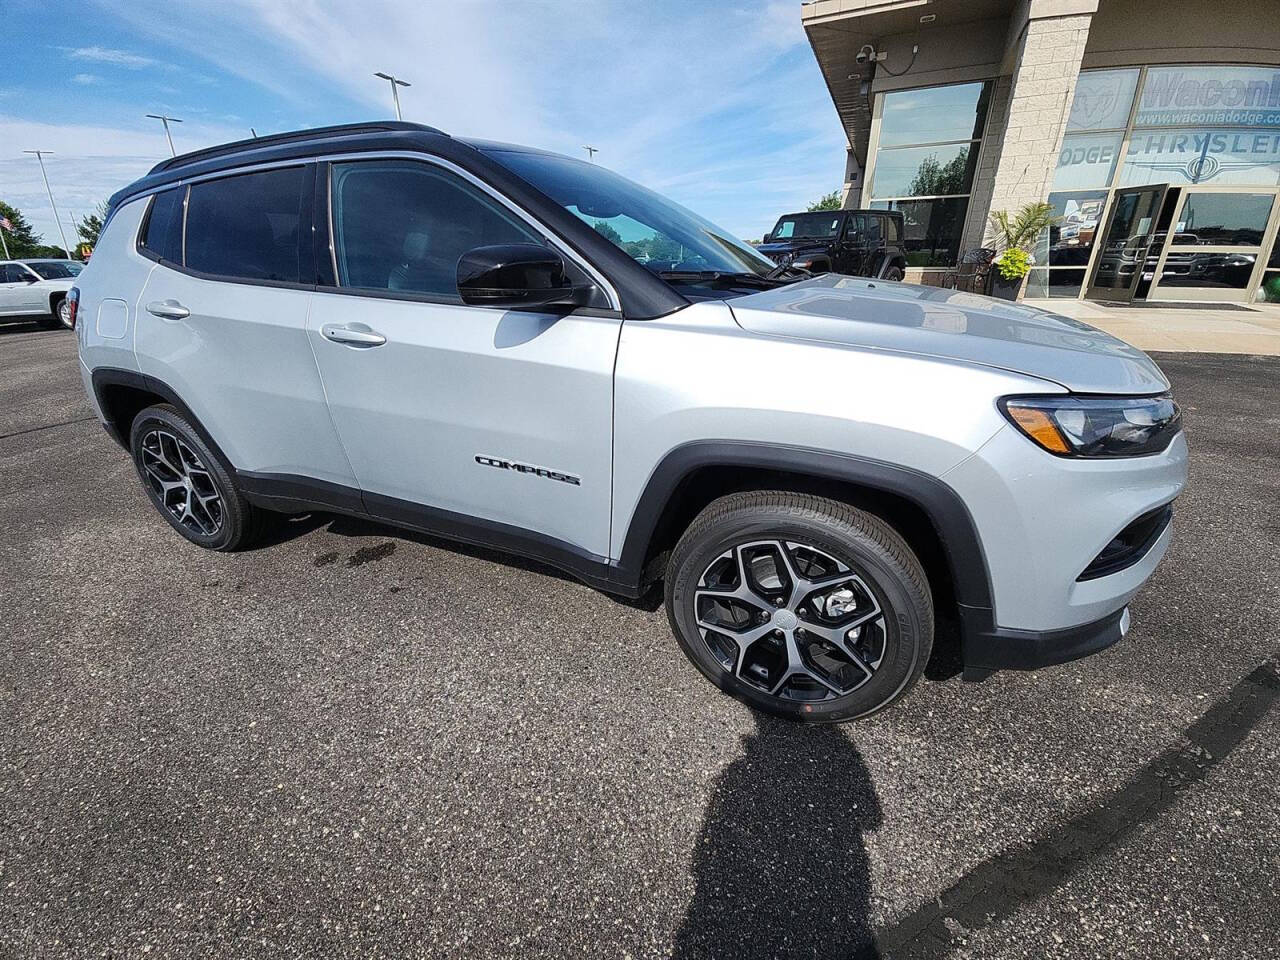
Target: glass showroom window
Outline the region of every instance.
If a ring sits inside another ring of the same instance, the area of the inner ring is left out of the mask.
[[[870,207],[902,211],[905,223],[904,243],[909,265],[918,267],[949,266],[956,262],[987,113],[991,85],[988,81],[880,94],[876,102],[879,129],[870,171]]]
[[[1120,154],[1139,79],[1139,69],[1085,71],[1080,73],[1049,200],[1059,221],[1039,237],[1034,253],[1037,266],[1030,272],[1026,295],[1031,298],[1079,296]]]

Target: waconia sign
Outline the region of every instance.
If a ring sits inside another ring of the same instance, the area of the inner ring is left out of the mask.
[[[1280,67],[1240,67],[1207,66],[1203,67],[1152,67],[1148,69],[1135,120],[1135,126],[1230,125],[1259,127],[1280,126]]]

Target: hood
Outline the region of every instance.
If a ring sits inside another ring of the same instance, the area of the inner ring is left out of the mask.
[[[1086,393],[1145,394],[1166,391],[1170,385],[1156,364],[1139,350],[1087,324],[1040,309],[953,290],[829,274],[728,301],[740,327],[762,335],[845,344],[963,361],[1008,370],[1054,382],[1072,391]]]
[[[817,251],[825,251],[829,245],[829,241],[825,241],[819,238],[797,238],[785,240],[773,241],[757,245],[756,250],[772,259],[776,259],[782,255],[789,255],[803,250],[810,249]]]
[[[68,291],[76,282],[76,278],[58,278],[60,279],[39,280],[31,285],[42,289]]]

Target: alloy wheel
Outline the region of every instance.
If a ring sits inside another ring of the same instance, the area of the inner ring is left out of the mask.
[[[183,439],[168,430],[152,429],[144,435],[141,445],[141,462],[146,480],[160,502],[178,524],[202,536],[212,537],[221,530],[224,519],[223,499],[212,476],[195,452]]]
[[[770,696],[787,701],[815,702],[843,697],[872,679],[887,649],[884,607],[862,576],[831,555],[809,545],[786,540],[756,540],[734,546],[717,556],[703,573],[694,592],[695,619],[703,642],[722,667],[742,682]]]

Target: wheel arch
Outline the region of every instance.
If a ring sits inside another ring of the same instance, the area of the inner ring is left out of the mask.
[[[147,407],[160,403],[169,404],[175,408],[188,420],[204,442],[228,464],[232,463],[189,406],[172,387],[157,378],[135,371],[117,368],[98,368],[93,371],[91,376],[94,392],[105,420],[105,425],[112,438],[126,450],[130,450],[130,431],[137,414]]]
[[[658,579],[658,567],[693,517],[711,501],[726,494],[751,489],[776,489],[817,494],[842,501],[880,516],[896,528],[917,554],[941,596],[934,597],[939,609],[954,604],[985,612],[992,608],[992,593],[985,555],[975,523],[959,495],[942,481],[918,471],[877,460],[798,447],[739,441],[697,441],[675,448],[657,465],[637,502],[624,538],[618,567],[647,582]]]

